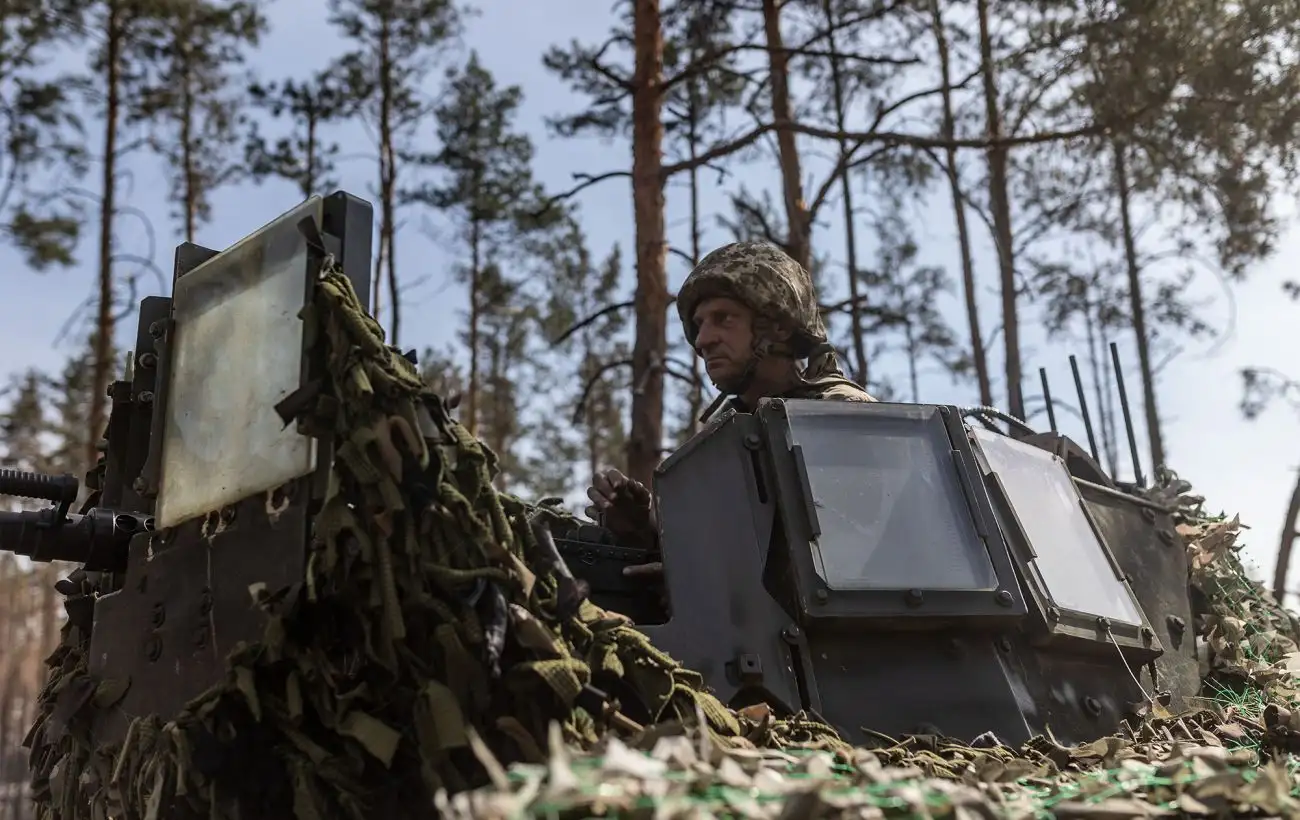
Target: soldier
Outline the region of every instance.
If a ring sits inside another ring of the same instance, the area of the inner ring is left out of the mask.
[[[810,274],[792,258],[769,243],[750,241],[728,244],[706,255],[687,277],[677,296],[677,308],[688,342],[705,361],[707,375],[736,412],[750,412],[761,398],[781,398],[876,401],[841,372],[827,337]],[[592,518],[604,512],[605,526],[625,543],[658,543],[653,507],[649,488],[617,471],[611,469],[596,477],[587,494],[593,505],[586,510]],[[659,574],[659,563],[627,568],[628,574]],[[809,360],[804,370],[797,367],[800,359]]]

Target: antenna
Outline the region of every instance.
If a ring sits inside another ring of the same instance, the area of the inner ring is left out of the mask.
[[[1081,413],[1085,427],[1092,459],[1099,464],[1099,459],[1097,446],[1086,397],[1081,378],[1076,356],[1070,355],[1069,360],[1072,371]]]
[[[1039,372],[1050,428],[1053,433],[1057,433],[1058,429],[1054,411],[1054,407],[1050,388],[1046,368],[1040,367]]]
[[[1135,433],[1133,426],[1128,399],[1123,377],[1121,363],[1116,343],[1112,342],[1109,344],[1121,405],[1122,413],[1129,445],[1136,484],[1139,488],[1145,486],[1140,465]]]

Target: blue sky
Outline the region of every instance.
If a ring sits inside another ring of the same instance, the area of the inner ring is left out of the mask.
[[[1258,267],[1229,303],[1211,281],[1192,287],[1215,300],[1205,313],[1219,327],[1235,315],[1233,334],[1223,345],[1191,347],[1163,371],[1160,396],[1171,464],[1217,507],[1239,513],[1248,525],[1246,558],[1270,576],[1284,510],[1300,458],[1294,446],[1298,418],[1282,406],[1253,422],[1244,422],[1238,411],[1240,367],[1258,365],[1300,371],[1290,352],[1300,349],[1300,306],[1282,297],[1280,280],[1291,273],[1288,260],[1300,259],[1300,232],[1291,229],[1282,239],[1272,260]],[[631,154],[623,141],[549,139],[542,124],[545,116],[574,110],[583,103],[541,66],[544,49],[573,38],[590,43],[603,37],[610,27],[609,3],[598,0],[548,0],[544,3],[490,2],[468,25],[460,61],[472,46],[502,84],[519,84],[526,95],[518,121],[537,141],[536,174],[552,190],[569,186],[573,173],[628,168]],[[11,250],[0,248],[0,262],[10,282],[9,298],[0,302],[0,372],[9,373],[31,366],[54,369],[73,351],[73,340],[55,344],[58,329],[93,287],[93,230],[82,250],[83,262],[72,270],[30,274]],[[429,281],[404,301],[402,346],[451,342],[465,299],[463,288],[450,282],[450,270],[461,254],[453,244],[437,242],[418,229],[438,216],[411,213],[398,245],[399,271],[407,281],[426,276]],[[318,0],[279,0],[270,8],[272,31],[252,63],[265,77],[306,76],[343,49]],[[222,249],[297,203],[297,193],[286,183],[226,188],[214,195],[214,220],[199,229],[199,243]],[[616,242],[631,259],[632,208],[627,181],[619,178],[588,189],[578,200],[593,254],[600,257]],[[131,158],[132,182],[125,194],[127,203],[148,213],[158,235],[155,263],[170,272],[172,248],[180,239],[164,198],[167,187],[159,162],[142,153]],[[1047,367],[1057,396],[1072,396],[1067,356],[1084,350],[1044,341],[1033,307],[1024,309],[1026,394],[1037,394],[1037,369]],[[955,232],[946,195],[918,205],[912,218],[923,262],[957,270]],[[974,404],[974,389],[930,376],[922,382],[922,401]],[[343,188],[372,199],[373,161],[361,157],[342,168]],[[814,236],[817,249],[838,253],[844,242],[835,204]],[[684,195],[673,187],[668,198],[670,242],[686,244]],[[775,163],[748,165],[741,175],[750,189],[776,183]],[[1135,413],[1141,414],[1130,338],[1118,338]],[[346,153],[372,153],[363,130],[354,126],[338,131]],[[994,266],[989,244],[978,222],[971,220],[980,242],[976,264],[986,279]],[[127,219],[120,221],[119,247],[139,253],[142,232]],[[702,193],[705,212],[723,213],[725,190],[711,187]],[[826,162],[808,151],[805,175],[818,182],[826,172]],[[709,218],[704,245],[709,248],[728,240]],[[1080,424],[1058,412],[1065,432],[1086,443]],[[995,294],[982,297],[986,329],[994,325]],[[686,272],[681,262],[670,257],[670,287],[675,288]],[[858,256],[870,259],[875,249],[867,238]],[[960,330],[956,300],[946,306]],[[631,271],[627,272],[626,294],[631,292]]]

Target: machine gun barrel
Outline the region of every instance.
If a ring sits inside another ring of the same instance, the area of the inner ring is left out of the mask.
[[[40,562],[65,561],[82,564],[85,570],[114,572],[124,570],[127,562],[127,549],[132,535],[153,528],[153,517],[93,507],[83,514],[69,514],[68,510],[79,492],[79,481],[72,475],[53,476],[0,468],[0,494],[55,502],[56,506],[40,510],[0,512],[0,549]]]

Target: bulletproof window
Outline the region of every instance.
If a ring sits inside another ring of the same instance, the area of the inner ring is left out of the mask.
[[[296,226],[306,216],[321,222],[322,198],[314,197],[176,280],[173,297],[173,331],[168,341],[170,381],[166,399],[159,492],[156,507],[157,527],[165,528],[310,473],[315,467],[315,442],[281,420],[273,407],[300,386],[304,352],[303,323],[300,317],[312,285],[306,240]]]
[[[818,576],[833,590],[878,589],[992,590],[997,584],[997,576],[986,549],[976,533],[959,480],[954,471],[949,440],[943,428],[914,418],[886,417],[872,419],[870,426],[852,415],[790,415],[793,442],[801,449],[817,524],[813,553]]]
[[[1144,623],[1140,608],[1098,536],[1064,463],[1058,455],[994,432],[976,428],[973,435],[1004,491],[1013,516],[1004,516],[1003,526],[1018,526],[1031,551],[1027,562],[1037,582],[1056,607],[1137,627]]]

